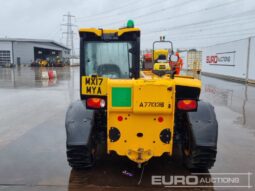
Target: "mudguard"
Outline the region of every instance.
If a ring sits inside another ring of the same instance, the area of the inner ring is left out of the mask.
[[[190,128],[193,141],[193,143],[197,146],[212,147],[217,148],[218,130],[218,124],[216,118],[215,112],[214,111],[214,107],[210,104],[202,101],[198,101],[198,108],[196,112],[188,112],[188,119],[190,123]]]
[[[92,122],[93,116],[93,110],[87,110],[85,105],[82,101],[78,100],[77,100],[70,105],[67,111],[66,116],[65,126],[66,128],[66,137],[67,135],[66,144],[69,146],[87,146],[87,145],[89,141],[93,126],[93,120]]]

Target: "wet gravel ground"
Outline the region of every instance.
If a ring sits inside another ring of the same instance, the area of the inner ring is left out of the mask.
[[[182,165],[180,152],[177,147],[174,157],[170,158],[166,156],[150,160],[144,168],[139,169],[133,162],[115,155],[105,156],[97,161],[95,168],[85,171],[74,171],[67,165],[65,151],[65,130],[64,125],[65,113],[69,104],[79,98],[79,69],[66,67],[62,68],[54,68],[57,72],[57,80],[41,80],[41,74],[47,68],[32,68],[23,66],[12,69],[8,68],[0,68],[0,190],[25,191],[50,190],[67,190],[71,191],[88,190],[174,190],[177,188],[159,186],[152,186],[151,179],[154,174],[168,177],[180,175],[192,175]],[[255,91],[255,87],[233,82],[202,76],[203,87],[201,98],[214,104],[219,124],[219,133],[217,161],[209,174],[201,178],[216,178],[225,173],[236,173],[242,183],[248,185],[248,172],[255,173]],[[239,188],[220,187],[216,184],[205,184],[210,187],[193,188],[179,187],[177,190],[253,190],[255,188]],[[254,187],[254,173],[250,178],[250,185]],[[122,170],[130,172],[132,176],[123,175]]]

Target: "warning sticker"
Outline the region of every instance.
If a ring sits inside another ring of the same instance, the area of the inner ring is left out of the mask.
[[[100,77],[96,76],[83,76],[82,79],[82,94],[85,95],[92,95],[103,96],[107,94],[107,78]]]

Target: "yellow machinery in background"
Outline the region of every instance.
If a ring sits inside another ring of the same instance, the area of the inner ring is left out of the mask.
[[[42,60],[39,61],[39,66],[42,67],[47,67],[49,63],[47,60],[42,59]]]
[[[164,49],[156,49],[158,50],[153,50],[153,58],[154,62],[156,62],[161,59],[162,60],[168,60],[169,54],[168,50]]]
[[[126,28],[110,29],[83,28],[79,31],[81,40],[80,71],[80,91],[81,101],[74,102],[69,108],[66,115],[67,151],[67,159],[72,168],[85,168],[93,166],[99,145],[105,146],[108,154],[114,152],[121,156],[126,156],[131,160],[140,165],[154,157],[161,157],[164,153],[172,156],[174,147],[179,141],[184,155],[184,162],[189,169],[208,169],[213,166],[216,157],[217,135],[217,123],[213,108],[210,104],[199,101],[199,97],[201,89],[201,81],[187,76],[175,76],[168,72],[160,74],[154,73],[147,74],[140,70],[140,30],[134,27],[133,21],[129,21]],[[159,64],[155,66],[158,71],[162,69]],[[161,51],[155,58],[160,60]],[[168,67],[163,71],[171,71]],[[166,52],[163,51],[167,59]]]
[[[159,77],[169,74],[174,75],[174,73],[171,69],[169,62],[171,57],[173,62],[174,60],[176,63],[178,59],[175,55],[174,57],[172,42],[171,41],[167,41],[166,42],[165,37],[160,36],[160,41],[154,41],[153,44],[153,50],[152,48],[153,55],[152,60],[153,66],[150,70],[143,68],[142,67],[141,75],[145,77],[146,79],[148,76],[152,76],[154,74],[157,76],[161,76]],[[157,49],[155,48],[156,44],[170,44],[170,48],[168,49]]]
[[[153,64],[153,69],[152,71],[158,75],[164,75],[166,71],[170,71],[171,69],[169,63],[169,54],[168,50],[164,49],[161,49],[155,50],[153,46],[153,60],[154,66]],[[163,74],[162,72],[163,70]]]
[[[45,67],[49,66],[49,61],[44,59],[36,59],[35,61],[31,63],[31,66],[34,67]]]
[[[64,65],[63,60],[64,59],[59,57],[61,56],[57,56],[54,60],[53,62],[53,66],[56,67],[63,67]]]
[[[148,53],[144,54],[143,59],[142,63],[143,61],[142,69],[145,70],[153,70],[155,63],[164,63],[162,62],[166,63],[169,57],[169,51],[165,49],[156,49],[154,50],[153,48],[153,55],[151,59],[152,60],[148,60],[147,61],[146,56],[149,57],[146,55],[151,55],[151,53]],[[159,69],[163,67],[156,66],[155,70],[156,69]]]

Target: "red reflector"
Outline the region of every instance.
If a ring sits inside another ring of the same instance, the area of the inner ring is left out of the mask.
[[[178,109],[183,110],[189,111],[190,110],[195,110],[197,107],[197,101],[195,100],[179,100],[177,104]]]
[[[92,108],[93,108],[97,109],[102,108],[102,102],[104,102],[104,100],[99,98],[89,98],[86,100],[86,103],[87,107]]]
[[[123,119],[123,117],[122,116],[118,116],[118,121],[122,121]]]
[[[158,117],[158,122],[161,122],[159,123],[163,122],[163,117]]]

